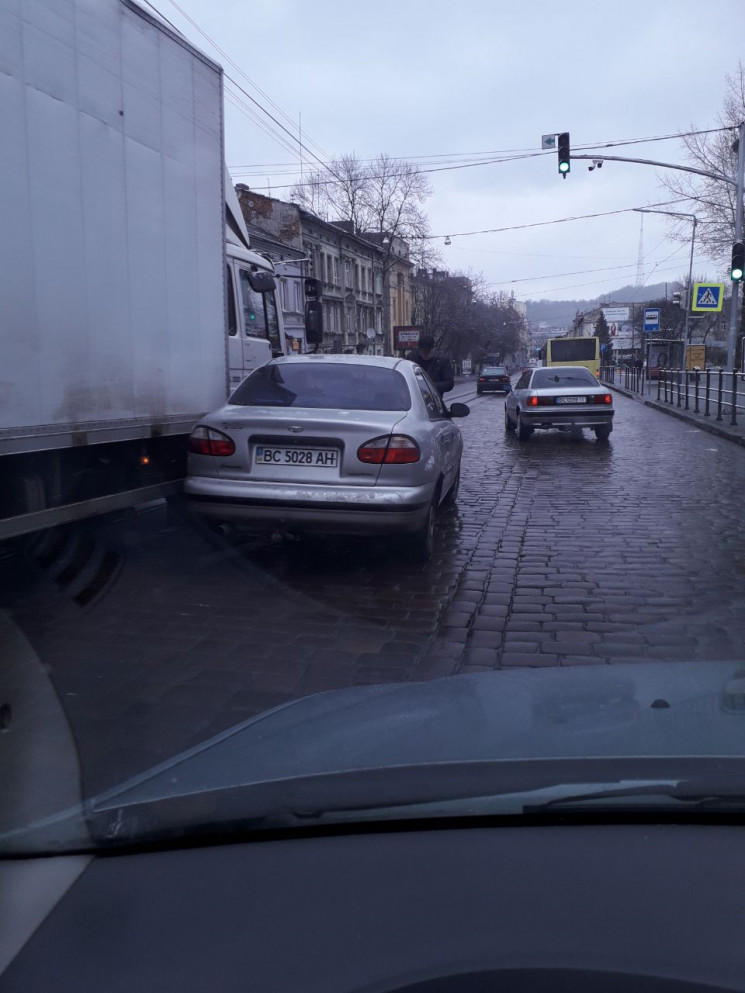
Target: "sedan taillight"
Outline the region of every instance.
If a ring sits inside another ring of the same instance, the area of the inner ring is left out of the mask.
[[[357,457],[361,462],[369,464],[409,464],[419,462],[421,455],[419,446],[412,438],[402,435],[393,435],[389,436],[380,436],[370,440],[361,445],[357,452]]]
[[[188,444],[188,451],[194,454],[224,457],[229,457],[235,453],[235,444],[230,437],[216,430],[203,426],[198,426],[191,434]]]

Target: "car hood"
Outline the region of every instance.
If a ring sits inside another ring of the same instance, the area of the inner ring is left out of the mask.
[[[317,776],[348,771],[446,763],[631,757],[725,756],[745,759],[745,665],[734,662],[702,663],[698,662],[507,670],[450,677],[420,683],[376,685],[321,693],[294,701],[247,721],[100,797],[99,804],[137,802],[299,776]]]
[[[737,662],[695,663],[663,662],[481,672],[407,684],[386,684],[331,691],[295,700],[251,718],[106,792],[0,834],[3,851],[43,853],[97,849],[104,845],[185,842],[200,835],[279,826],[307,827],[313,820],[336,823],[376,818],[374,811],[433,808],[439,817],[448,804],[505,796],[515,808],[515,795],[548,791],[553,804],[561,791],[591,784],[676,784],[695,780],[713,795],[736,794],[745,803],[745,665]]]

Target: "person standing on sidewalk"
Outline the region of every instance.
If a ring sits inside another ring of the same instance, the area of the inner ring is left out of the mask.
[[[425,333],[420,336],[417,348],[406,355],[407,359],[416,363],[425,371],[436,387],[441,395],[453,389],[454,383],[454,375],[451,361],[446,356],[439,356],[434,353],[434,338],[431,334]]]

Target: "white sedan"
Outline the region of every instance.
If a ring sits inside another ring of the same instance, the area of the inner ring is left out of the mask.
[[[599,441],[607,440],[612,430],[614,413],[612,394],[586,368],[579,366],[554,366],[524,371],[511,393],[506,397],[504,409],[505,429],[517,432],[520,440],[526,441],[536,429],[576,430],[587,427],[593,429]]]
[[[462,436],[453,419],[470,413],[465,403],[446,406],[421,367],[407,360],[385,357],[309,355],[276,359],[250,374],[222,407],[205,416],[191,433],[185,494],[190,507],[199,515],[217,522],[265,526],[269,529],[359,535],[404,534],[417,557],[424,559],[432,553],[436,514],[441,505],[455,502],[459,488]]]

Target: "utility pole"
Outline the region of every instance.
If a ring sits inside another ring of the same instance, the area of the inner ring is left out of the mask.
[[[745,121],[739,127],[737,143],[738,147],[738,165],[736,185],[735,218],[735,243],[743,241],[743,201],[745,170]],[[732,295],[730,303],[730,316],[728,340],[727,363],[730,368],[735,369],[737,342],[737,333],[739,312],[740,282],[732,281]]]

